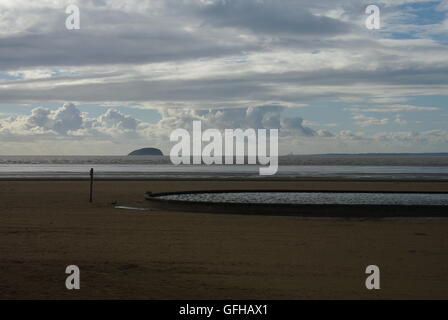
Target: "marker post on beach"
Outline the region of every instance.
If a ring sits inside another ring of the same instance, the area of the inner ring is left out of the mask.
[[[93,184],[94,170],[92,167],[90,170],[90,198],[89,202],[92,203],[93,201]]]

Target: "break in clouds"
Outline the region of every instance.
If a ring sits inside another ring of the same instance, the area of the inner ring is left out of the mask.
[[[165,150],[170,130],[191,127],[192,120],[201,120],[206,128],[280,128],[280,153],[379,152],[447,152],[448,96],[448,1],[401,0],[364,1],[258,0],[81,0],[77,1],[53,0],[32,1],[22,0],[3,0],[0,5],[0,144],[5,154],[48,154],[52,153],[79,154],[123,154],[134,147],[158,146]],[[381,29],[367,30],[365,7],[374,3],[381,8]],[[81,30],[67,30],[65,8],[71,4],[78,5],[81,15]],[[154,110],[160,116],[153,118]]]

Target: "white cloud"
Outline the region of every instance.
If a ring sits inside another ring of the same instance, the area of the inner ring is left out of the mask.
[[[384,125],[389,123],[389,119],[388,118],[384,118],[380,119],[379,118],[371,117],[361,114],[356,114],[351,117],[355,120],[355,122],[356,124],[362,127],[365,127],[373,125]]]
[[[194,120],[199,120],[203,122],[204,127],[209,128],[223,129],[230,128],[252,128],[279,129],[281,136],[329,137],[333,135],[329,132],[324,130],[315,130],[305,125],[303,119],[299,117],[283,117],[282,114],[286,107],[275,105],[265,106],[242,108],[212,109],[160,109],[162,118],[156,126],[162,130],[172,130],[176,128],[185,128],[190,129]]]
[[[399,142],[400,143],[409,145],[424,144],[432,145],[437,144],[448,144],[448,130],[427,130],[429,131],[415,132],[417,131],[409,132],[386,132],[378,133],[374,135],[374,139],[382,142],[395,143]]]
[[[396,115],[396,117],[394,121],[396,123],[400,125],[404,125],[408,123],[408,121],[401,118],[401,115]]]
[[[48,138],[53,137],[58,139],[67,138],[83,137],[87,136],[91,137],[105,135],[115,136],[124,135],[141,129],[141,122],[129,116],[123,114],[113,109],[109,109],[102,115],[97,118],[89,118],[87,114],[83,113],[72,103],[67,103],[57,109],[52,111],[47,108],[41,107],[34,108],[29,115],[12,117],[0,119],[0,135],[4,135],[20,137],[27,136],[32,138],[37,135],[44,136]],[[142,125],[143,128],[148,125]]]
[[[268,106],[244,108],[218,109],[160,109],[162,118],[159,122],[152,124],[139,120],[113,109],[107,109],[105,113],[95,118],[90,118],[87,113],[82,113],[73,103],[67,103],[53,111],[43,107],[34,108],[29,115],[0,119],[0,135],[17,136],[33,136],[38,135],[57,138],[79,138],[88,137],[105,139],[118,137],[127,138],[168,137],[172,130],[179,128],[190,129],[194,120],[202,121],[204,129],[209,128],[223,129],[232,128],[279,129],[282,135],[312,137],[331,137],[332,133],[322,130],[315,130],[304,125],[304,120],[299,117],[288,118],[281,116],[286,107],[278,106]]]
[[[40,107],[33,109],[29,115],[0,118],[0,136],[2,143],[10,153],[23,154],[23,150],[31,150],[36,154],[122,154],[143,146],[153,146],[161,148],[165,153],[169,152],[168,136],[173,129],[181,128],[190,129],[193,120],[202,120],[203,129],[210,128],[224,129],[229,128],[280,128],[280,139],[281,151],[285,154],[292,152],[301,153],[350,152],[398,152],[397,149],[403,152],[430,151],[437,151],[440,146],[446,146],[448,142],[448,130],[430,130],[419,132],[384,132],[368,135],[363,132],[355,132],[348,130],[342,130],[334,133],[324,130],[311,129],[301,117],[286,117],[282,115],[283,108],[279,106],[267,106],[256,108],[245,108],[216,110],[182,109],[161,109],[161,120],[153,124],[139,120],[113,109],[108,109],[96,118],[81,112],[74,104],[68,103],[55,110]],[[362,126],[386,124],[388,120],[357,115],[356,119]],[[404,120],[397,114],[394,122],[404,124]]]
[[[429,111],[437,111],[441,109],[437,107],[424,106],[406,105],[400,105],[396,104],[394,105],[386,105],[370,107],[355,107],[345,108],[344,110],[355,112],[370,112],[385,113],[408,112],[413,112],[418,111],[422,112]]]

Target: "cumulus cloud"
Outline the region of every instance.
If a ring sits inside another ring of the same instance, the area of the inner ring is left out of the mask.
[[[214,128],[222,130],[228,128],[240,128],[244,129],[248,128],[261,129],[279,129],[280,135],[285,136],[324,137],[331,137],[333,134],[325,130],[315,130],[304,125],[304,120],[299,117],[284,117],[282,114],[286,108],[281,106],[265,106],[242,108],[214,109],[161,109],[162,119],[157,125],[160,129],[191,128],[193,120],[199,120],[203,122],[204,128]]]
[[[118,137],[129,138],[133,136],[141,138],[158,136],[166,140],[172,130],[179,128],[191,129],[193,121],[202,121],[204,129],[215,128],[220,130],[236,128],[279,129],[281,135],[286,136],[323,137],[331,137],[332,133],[322,130],[315,130],[304,125],[303,119],[299,117],[283,117],[282,113],[287,108],[280,106],[267,106],[244,108],[218,109],[159,109],[162,119],[156,123],[148,123],[124,114],[115,109],[110,109],[96,118],[90,118],[87,113],[82,113],[73,103],[67,103],[53,111],[43,107],[34,108],[29,115],[0,119],[0,135],[30,136],[37,134],[61,138],[66,137],[92,137],[97,138]]]
[[[31,115],[27,116],[19,116],[6,118],[0,120],[0,133],[7,133],[15,135],[32,135],[37,134],[60,135],[67,135],[80,129],[83,127],[83,119],[81,113],[74,104],[69,103],[64,105],[56,110],[52,111],[46,108],[40,107],[36,108],[31,111]]]
[[[54,112],[55,113],[50,114],[52,121],[53,119],[52,129],[56,132],[65,134],[71,131],[75,131],[80,129],[83,123],[83,119],[82,119],[80,111],[76,108],[74,104],[66,104]]]
[[[73,103],[67,103],[54,110],[42,107],[34,108],[29,115],[0,118],[0,137],[4,143],[13,142],[15,148],[22,144],[29,144],[35,141],[46,146],[48,150],[57,150],[70,155],[82,145],[84,150],[96,153],[110,154],[111,150],[117,153],[130,149],[148,145],[161,147],[167,154],[169,150],[169,136],[172,130],[182,128],[189,130],[195,120],[201,121],[204,129],[211,128],[222,129],[241,128],[262,128],[269,129],[276,128],[280,130],[280,145],[283,153],[290,153],[293,146],[297,146],[299,152],[320,152],[323,144],[327,150],[352,152],[357,149],[371,145],[379,150],[393,151],[394,146],[409,151],[416,147],[428,148],[438,145],[446,145],[448,141],[448,131],[442,130],[383,132],[369,135],[363,132],[344,130],[334,132],[308,127],[302,118],[284,116],[286,108],[281,106],[267,106],[247,108],[217,109],[160,109],[161,118],[156,124],[142,121],[112,108],[97,117],[92,117],[82,112]],[[385,124],[387,120],[361,116],[357,117],[362,126]],[[399,114],[394,121],[404,123]],[[82,141],[82,144],[72,145],[77,141]]]
[[[56,138],[91,137],[106,135],[114,136],[125,135],[146,128],[148,124],[143,123],[138,120],[123,114],[116,110],[110,109],[103,114],[96,118],[89,118],[87,114],[82,112],[72,103],[67,103],[62,106],[52,111],[47,108],[41,107],[34,108],[29,115],[11,117],[0,119],[0,135],[16,136],[16,137],[37,135]]]
[[[112,109],[108,109],[106,113],[102,115],[98,118],[98,123],[99,123],[108,128],[115,128],[119,130],[136,130],[139,124],[139,121],[127,115],[125,115],[116,110]]]

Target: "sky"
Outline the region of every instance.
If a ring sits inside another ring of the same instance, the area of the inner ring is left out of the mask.
[[[229,129],[233,128],[280,129],[280,154],[401,152],[448,152],[448,0],[439,1],[387,0],[379,1],[287,0],[59,0],[0,0],[0,155],[121,155],[142,147],[157,147],[167,154],[170,149],[169,134],[177,128],[191,129],[193,120],[201,120],[204,128]],[[366,27],[366,7],[373,4],[380,8],[380,28],[372,30]],[[66,7],[72,4],[78,5],[80,12],[80,30],[68,30]]]

